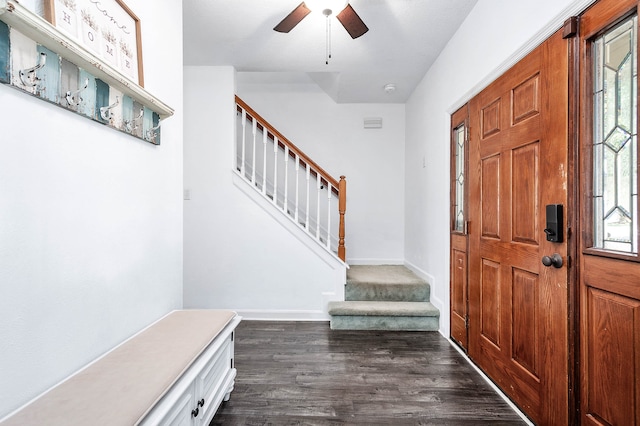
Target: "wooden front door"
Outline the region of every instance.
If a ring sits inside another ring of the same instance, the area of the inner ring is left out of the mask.
[[[547,242],[545,206],[555,204],[568,205],[568,44],[559,31],[470,101],[469,108],[469,355],[536,424],[560,425],[568,423],[569,410],[567,233],[562,242]],[[555,253],[563,260],[563,265],[545,267],[541,261],[545,255],[551,260]],[[566,218],[562,226],[566,230]]]
[[[638,0],[601,0],[583,14],[580,27],[581,69],[581,132],[580,141],[581,235],[579,294],[580,298],[580,359],[581,423],[591,425],[640,425],[640,258],[638,252],[638,159],[637,128]]]

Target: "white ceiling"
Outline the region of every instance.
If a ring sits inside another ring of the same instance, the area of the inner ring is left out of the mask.
[[[306,17],[288,34],[274,32],[273,28],[290,12],[300,4],[301,0],[183,0],[184,28],[184,64],[205,66],[220,65],[233,65],[238,72],[258,72],[262,74],[243,74],[245,81],[288,81],[293,77],[312,79],[338,103],[404,103],[478,0],[350,0],[351,5],[369,28],[369,32],[357,39],[352,39],[337,20],[332,18],[331,31],[332,59],[325,65],[326,39],[325,17],[320,13],[313,12]],[[397,88],[393,93],[385,92],[384,85],[394,83]]]

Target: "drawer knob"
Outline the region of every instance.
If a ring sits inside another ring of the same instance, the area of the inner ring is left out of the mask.
[[[198,406],[200,407],[204,406],[205,401],[204,398],[198,401]]]
[[[197,409],[192,410],[192,417],[194,417],[194,418],[198,416],[199,412],[199,408],[195,408]]]

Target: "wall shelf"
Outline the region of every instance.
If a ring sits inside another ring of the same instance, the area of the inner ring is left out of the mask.
[[[0,0],[0,20],[32,40],[56,53],[60,56],[91,73],[111,86],[134,99],[144,106],[158,114],[161,120],[173,115],[174,110],[166,104],[152,95],[142,87],[135,83],[119,71],[99,58],[79,43],[63,33],[44,19],[26,8],[14,0]]]

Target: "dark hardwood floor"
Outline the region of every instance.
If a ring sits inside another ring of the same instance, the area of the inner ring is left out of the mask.
[[[438,332],[331,331],[327,322],[279,322],[243,321],[235,333],[235,363],[238,373],[230,401],[223,403],[210,425],[499,425],[525,424],[510,408]]]

